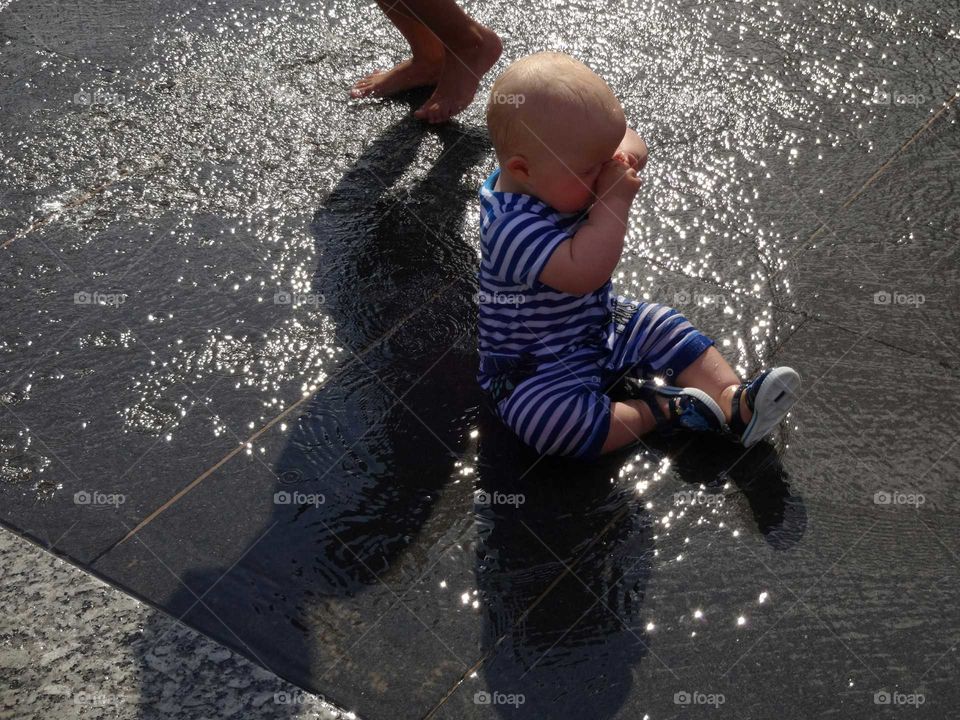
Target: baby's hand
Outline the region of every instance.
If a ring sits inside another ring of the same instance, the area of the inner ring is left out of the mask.
[[[634,130],[628,128],[626,132],[623,140],[617,150],[614,157],[622,157],[626,163],[639,173],[643,170],[646,164],[648,156],[648,148],[646,144]]]
[[[619,158],[615,157],[607,161],[603,166],[596,182],[595,193],[599,202],[603,202],[604,199],[614,197],[624,199],[630,203],[642,184],[642,180],[638,176],[635,170]]]

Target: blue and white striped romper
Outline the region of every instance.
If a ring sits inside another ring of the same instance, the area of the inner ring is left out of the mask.
[[[497,414],[527,444],[546,454],[593,458],[598,455],[609,431],[610,399],[603,393],[609,382],[624,376],[674,378],[714,342],[694,328],[679,312],[667,306],[613,297],[611,281],[591,293],[580,296],[557,291],[537,280],[555,248],[574,234],[589,213],[560,213],[530,195],[493,191],[500,171],[498,167],[480,187],[481,263],[478,275],[480,386],[495,396]]]

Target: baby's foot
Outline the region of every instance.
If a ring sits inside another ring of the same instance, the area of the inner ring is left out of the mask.
[[[433,95],[413,114],[418,118],[433,123],[444,122],[467,107],[473,99],[483,75],[489,70],[499,57],[502,51],[502,44],[497,34],[483,26],[478,24],[474,30],[475,44],[461,48],[445,48],[443,68]]]
[[[410,58],[385,71],[379,70],[357,81],[351,89],[350,94],[352,98],[373,97],[382,97],[392,95],[418,87],[436,85],[440,78],[443,65],[443,58],[442,54],[435,59]]]
[[[778,367],[766,370],[749,383],[731,387],[723,394],[730,397],[730,413],[729,426],[732,432],[740,437],[742,444],[746,447],[752,446],[772,431],[780,422],[798,399],[797,393],[801,382],[798,372],[788,367]]]
[[[705,392],[696,388],[678,388],[666,385],[660,386],[651,381],[640,381],[633,378],[623,378],[613,387],[609,388],[605,391],[619,399],[636,399],[643,400],[649,409],[654,421],[655,429],[669,437],[675,429],[682,429],[701,432],[722,432],[726,427],[724,414],[719,405]]]

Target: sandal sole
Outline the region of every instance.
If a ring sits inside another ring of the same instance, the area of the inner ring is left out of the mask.
[[[742,444],[746,447],[750,447],[768,435],[782,420],[798,399],[796,392],[801,383],[800,375],[790,367],[780,367],[771,371],[763,381],[754,401],[753,415],[742,437]]]

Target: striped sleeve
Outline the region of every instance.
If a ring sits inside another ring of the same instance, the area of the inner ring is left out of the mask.
[[[534,287],[542,271],[555,249],[571,235],[566,231],[562,230],[539,214],[527,211],[519,211],[503,214],[484,231],[484,269],[495,279],[506,284]]]

